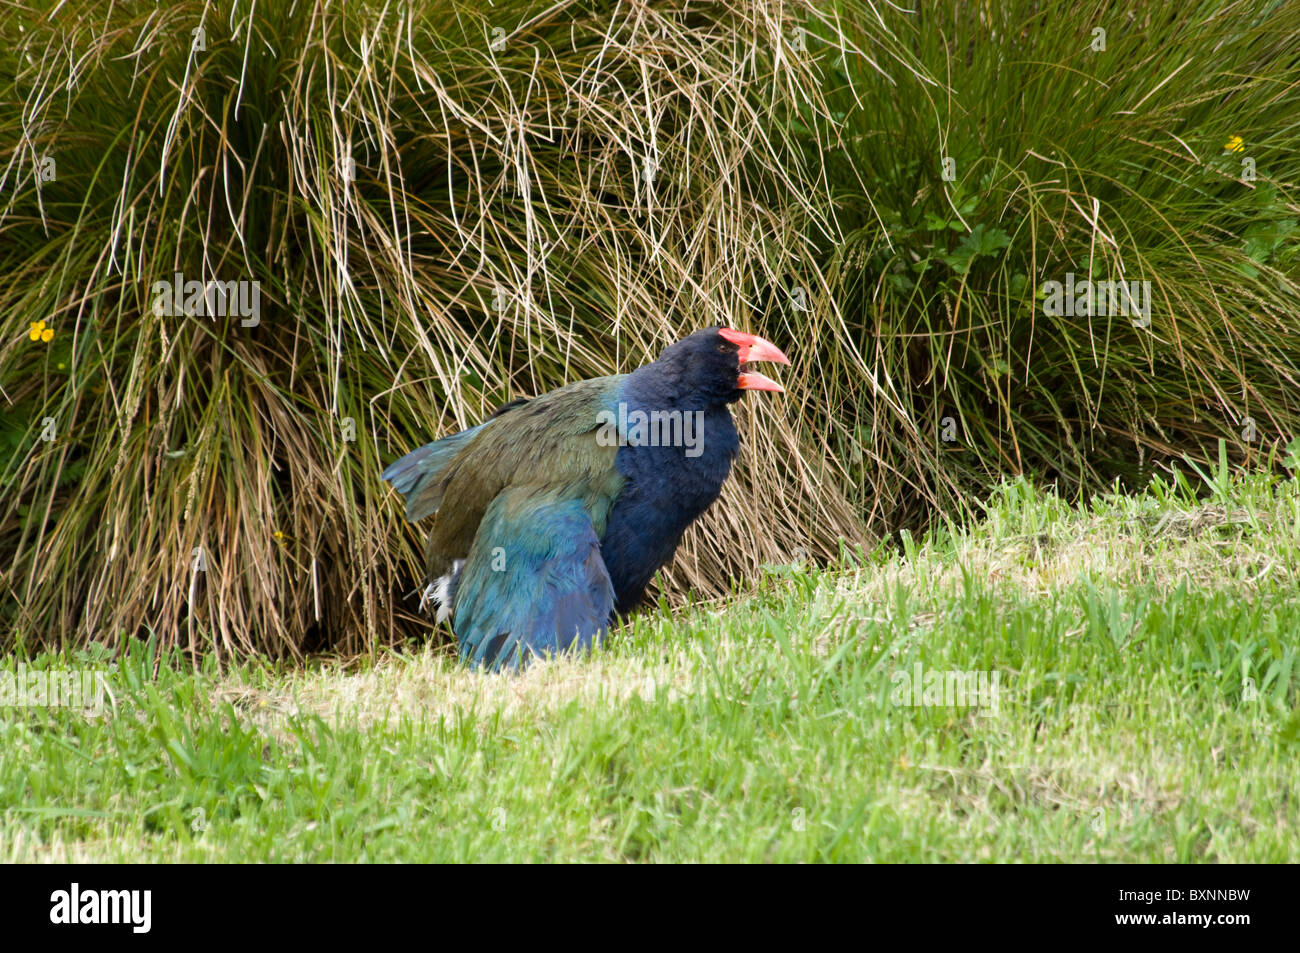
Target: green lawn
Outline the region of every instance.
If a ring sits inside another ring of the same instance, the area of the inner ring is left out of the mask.
[[[643,615],[592,658],[539,664],[521,676],[489,676],[462,669],[441,649],[389,655],[375,664],[276,672],[252,666],[223,674],[163,666],[157,677],[144,650],[108,667],[105,715],[35,707],[0,710],[0,860],[437,861],[441,860],[1106,861],[1300,861],[1300,807],[1293,793],[1300,733],[1297,656],[1300,645],[1300,494],[1295,483],[1208,475],[1197,500],[1186,482],[1076,508],[1019,482],[999,489],[984,519],[831,572],[777,566],[725,604]],[[977,705],[902,704],[918,665],[923,673],[971,672],[988,689]],[[105,665],[83,652],[73,660],[33,659],[27,667]]]

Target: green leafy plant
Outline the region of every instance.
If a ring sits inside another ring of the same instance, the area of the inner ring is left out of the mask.
[[[1297,20],[1284,5],[1200,2],[1161,12],[1108,1],[1083,10],[1063,2],[1004,1],[991,4],[885,6],[878,15],[923,67],[887,82],[872,70],[869,39],[860,37],[843,58],[827,40],[830,127],[820,126],[833,217],[840,227],[820,245],[830,294],[849,339],[823,343],[839,373],[829,386],[828,445],[855,463],[864,511],[889,527],[927,521],[1006,473],[1033,473],[1073,491],[1102,492],[1118,477],[1130,488],[1185,457],[1214,462],[1222,438],[1234,462],[1264,463],[1300,431],[1300,218],[1300,135],[1293,120],[1300,106]],[[1081,281],[1143,280],[1151,292],[1149,321],[1121,314],[1050,313],[1044,284]]]

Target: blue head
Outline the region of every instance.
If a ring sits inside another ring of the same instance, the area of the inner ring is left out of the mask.
[[[783,391],[782,387],[770,378],[749,369],[748,364],[755,361],[770,361],[789,365],[789,359],[773,344],[756,336],[724,327],[714,327],[700,330],[670,345],[653,364],[641,368],[637,373],[654,380],[653,388],[665,403],[682,409],[705,410],[722,407],[739,399],[745,390]]]

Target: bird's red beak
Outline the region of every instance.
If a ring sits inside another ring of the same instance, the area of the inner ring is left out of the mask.
[[[758,336],[724,327],[719,329],[719,335],[739,348],[738,360],[741,365],[757,361],[769,361],[781,364],[790,364],[789,360],[777,346]],[[760,390],[778,392],[785,392],[780,384],[760,373],[752,371],[741,372],[738,378],[738,386],[744,390]]]

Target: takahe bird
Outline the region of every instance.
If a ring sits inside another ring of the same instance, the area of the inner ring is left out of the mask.
[[[517,399],[500,407],[486,422],[419,448],[394,462],[381,475],[405,496],[407,518],[414,521],[437,514],[426,549],[426,588],[420,605],[433,601],[439,622],[450,616],[463,658],[492,669],[520,667],[532,657],[592,646],[603,636],[614,614],[626,614],[637,606],[656,571],[671,559],[687,527],[717,499],[740,445],[728,406],[748,390],[782,391],[781,385],[745,366],[754,361],[790,362],[774,344],[748,333],[717,327],[698,331],[668,347],[656,361],[624,374],[576,382],[533,399]]]

